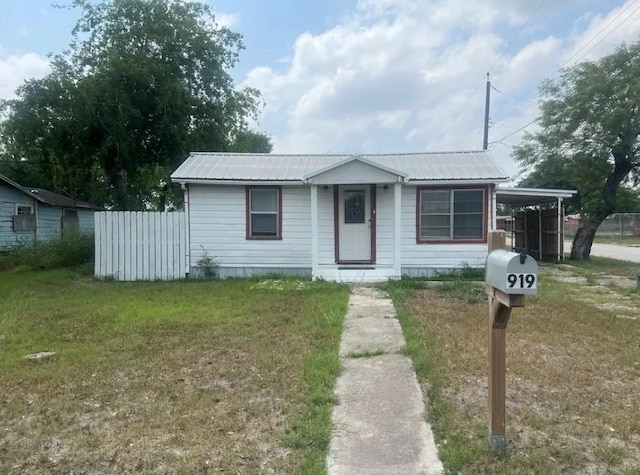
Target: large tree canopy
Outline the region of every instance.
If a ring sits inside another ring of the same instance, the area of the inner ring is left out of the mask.
[[[541,87],[541,116],[539,120],[540,130],[526,134],[521,144],[514,149],[513,157],[522,166],[532,172],[523,183],[527,185],[578,189],[578,196],[574,205],[583,218],[583,224],[576,233],[571,252],[571,259],[588,259],[596,229],[606,217],[629,206],[629,200],[634,196],[633,186],[637,184],[640,162],[638,137],[640,133],[640,43],[632,45],[623,45],[610,55],[594,62],[584,62],[563,70],[558,80],[546,80]]]
[[[237,90],[228,71],[233,67],[243,46],[239,35],[217,25],[213,13],[207,5],[188,0],[73,0],[72,7],[81,9],[81,16],[74,29],[71,47],[53,58],[51,73],[42,79],[28,80],[17,92],[17,99],[3,103],[5,119],[0,126],[3,171],[25,185],[47,187],[78,198],[123,209],[144,209],[163,201],[168,188],[168,174],[192,150],[270,152],[271,144],[267,135],[249,130],[248,121],[256,117],[260,103],[259,91],[252,89]]]

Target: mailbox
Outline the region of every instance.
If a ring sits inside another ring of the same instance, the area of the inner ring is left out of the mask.
[[[486,261],[485,283],[507,294],[533,295],[537,293],[538,275],[538,266],[536,262],[532,257],[525,254],[520,254],[503,250],[495,250],[489,254]]]

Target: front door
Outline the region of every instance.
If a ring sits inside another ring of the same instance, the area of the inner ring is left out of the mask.
[[[372,254],[372,235],[371,186],[367,185],[339,186],[338,199],[338,236],[339,244],[338,249],[339,253],[338,262],[355,262],[369,263],[373,261]]]

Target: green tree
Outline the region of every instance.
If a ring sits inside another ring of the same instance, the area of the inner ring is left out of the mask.
[[[599,224],[622,205],[620,189],[627,196],[638,179],[640,119],[640,42],[632,45],[622,45],[613,53],[594,62],[584,62],[563,70],[558,80],[546,80],[541,87],[541,102],[540,131],[526,134],[521,144],[514,149],[513,157],[521,166],[533,171],[525,183],[529,185],[576,188],[579,193],[574,205],[583,217],[583,223],[576,233],[571,250],[571,259],[581,260],[589,258],[594,237]]]
[[[80,9],[81,16],[73,31],[70,49],[53,57],[51,73],[42,79],[28,80],[17,92],[17,99],[4,103],[5,119],[0,127],[4,160],[1,170],[19,179],[25,163],[30,164],[21,177],[41,182],[24,184],[44,186],[87,200],[121,209],[142,209],[165,202],[170,190],[168,175],[192,150],[271,152],[269,136],[249,129],[248,121],[256,117],[260,106],[259,91],[249,88],[237,90],[228,71],[236,64],[239,52],[243,47],[240,35],[217,25],[212,11],[207,5],[189,0],[73,0],[72,7]]]

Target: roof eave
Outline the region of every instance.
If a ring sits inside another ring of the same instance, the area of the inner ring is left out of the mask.
[[[26,188],[22,186],[5,176],[0,174],[0,181],[4,182],[8,185],[23,193],[32,198],[42,203],[46,204],[46,202],[43,198],[36,195],[32,193]]]
[[[495,184],[507,182],[509,179],[506,177],[499,177],[495,178],[459,178],[425,179],[426,178],[410,179],[406,180],[406,183],[413,185],[448,185],[465,184],[463,185],[472,184]]]
[[[303,185],[305,184],[303,180],[294,179],[288,180],[269,180],[247,179],[246,178],[240,179],[209,179],[195,178],[171,177],[172,182],[182,185],[186,184],[225,185],[254,185],[258,184],[263,185]]]

